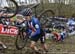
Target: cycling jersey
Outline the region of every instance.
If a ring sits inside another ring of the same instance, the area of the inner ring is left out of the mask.
[[[27,25],[28,23],[28,27],[27,31],[29,34],[31,38],[31,40],[37,42],[40,38],[41,43],[45,43],[45,34],[41,27],[40,23],[38,19],[34,17],[32,17],[31,21],[28,22]],[[33,31],[33,35],[32,33]]]
[[[28,31],[29,33],[34,32],[34,34],[30,36],[34,36],[40,34],[41,33],[41,29],[39,20],[37,18],[33,17],[32,17],[31,21],[28,22]]]
[[[28,37],[29,35],[31,40],[37,42],[40,38],[41,43],[44,43],[45,41],[45,34],[40,25],[40,23],[38,19],[34,17],[31,17],[33,18],[29,21],[24,22],[20,23],[19,22],[17,23],[16,24],[17,27],[23,27],[24,23],[26,27],[27,25],[27,28],[25,32],[28,34]],[[33,34],[32,35],[32,33],[33,33]]]

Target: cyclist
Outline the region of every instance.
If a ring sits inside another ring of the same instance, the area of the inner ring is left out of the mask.
[[[64,38],[68,35],[66,33],[66,29],[65,28],[61,28],[61,32],[60,33],[56,32],[52,32],[52,33],[55,37],[57,41],[64,41]]]
[[[56,41],[60,41],[61,37],[59,33],[57,32],[52,32],[52,33],[55,37]]]
[[[28,27],[27,32],[31,38],[31,42],[30,47],[32,49],[36,52],[39,52],[39,50],[36,46],[37,41],[40,39],[41,43],[43,49],[47,51],[47,47],[45,43],[45,35],[41,27],[40,23],[38,19],[34,17],[32,17],[32,10],[29,8],[27,8],[23,10],[20,14],[24,16],[24,17],[27,21],[27,23]]]

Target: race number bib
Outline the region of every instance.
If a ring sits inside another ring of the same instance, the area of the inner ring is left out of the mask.
[[[39,28],[39,25],[37,24],[36,23],[35,28]]]

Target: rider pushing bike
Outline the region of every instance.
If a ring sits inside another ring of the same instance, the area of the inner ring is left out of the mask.
[[[32,10],[29,8],[24,9],[22,12],[19,13],[24,16],[24,17],[27,22],[28,28],[27,26],[27,31],[25,31],[29,34],[31,41],[30,48],[36,52],[40,51],[39,50],[36,46],[37,41],[40,39],[41,43],[43,49],[47,51],[47,47],[45,43],[45,35],[44,31],[43,31],[39,21],[37,18],[33,17],[32,16]]]

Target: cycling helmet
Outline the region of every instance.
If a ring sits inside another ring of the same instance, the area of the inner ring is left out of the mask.
[[[24,16],[28,16],[32,15],[32,10],[29,8],[25,8],[24,10],[19,13]]]

